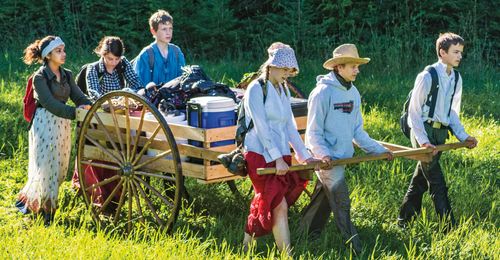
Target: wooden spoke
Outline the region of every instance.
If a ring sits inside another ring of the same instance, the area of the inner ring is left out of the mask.
[[[119,182],[105,201],[101,206],[100,210],[98,214],[101,214],[112,200],[116,194],[120,189],[121,188],[123,183],[123,179],[119,179],[121,180]]]
[[[160,123],[156,128],[152,135],[145,144],[142,149],[132,163],[132,165],[135,165],[142,157],[147,150],[158,133],[161,128],[161,127]]]
[[[102,163],[98,163],[91,161],[82,160],[81,163],[84,164],[97,167],[106,169],[115,170],[119,171],[121,168],[117,166]]]
[[[146,202],[146,203],[150,209],[153,214],[153,215],[156,220],[160,225],[164,226],[164,223],[158,215],[158,214],[152,203],[146,194],[143,188],[134,180],[132,180],[135,184],[140,193]]]
[[[152,173],[145,172],[139,171],[134,171],[134,173],[139,175],[151,177],[164,179],[167,180],[175,182],[176,180],[176,178],[171,176],[164,175]]]
[[[156,155],[150,159],[147,160],[140,164],[134,166],[133,169],[136,170],[157,160],[163,158],[167,155],[171,153],[171,151],[170,149],[168,150]]]
[[[137,150],[138,144],[142,130],[143,125],[144,121],[144,117],[146,112],[146,108],[143,108],[141,112],[141,117],[138,128],[136,132],[136,135],[133,148],[132,149],[133,152],[129,161],[133,161],[136,155],[135,151]]]
[[[125,99],[125,108],[126,126],[126,160],[129,161],[131,157],[131,146],[130,141],[131,137],[130,124],[130,117],[129,100],[126,96]]]
[[[128,233],[130,233],[132,226],[132,191],[132,186],[130,181],[128,182],[127,183],[129,192],[128,201],[128,223],[127,227]]]
[[[113,222],[114,222],[114,225],[116,225],[121,209],[123,205],[126,193],[127,193],[128,181],[126,181],[125,186],[124,184],[123,189],[120,198],[118,206],[116,210]]]
[[[118,154],[120,154],[122,162],[124,159],[123,155],[119,152],[118,148],[115,143],[112,139],[110,134],[106,126],[105,126],[100,118],[96,112],[93,113],[93,114],[96,119],[100,125],[101,125],[104,132],[108,140],[112,145],[116,152],[117,150]],[[119,135],[119,132],[116,133]]]
[[[136,202],[138,213],[139,211],[140,219],[141,223],[144,223],[144,217],[141,206],[140,202],[140,198],[138,192],[135,182],[135,181],[132,180],[130,183],[131,190]]]
[[[110,106],[110,111],[112,115],[113,120],[115,128],[115,132],[117,133],[119,142],[120,143],[121,151],[124,151],[124,147],[122,138],[120,133],[121,133],[116,115],[115,109],[114,108],[112,104],[111,98],[108,98],[107,101]]]
[[[123,161],[119,158],[115,156],[115,155],[108,151],[108,149],[102,146],[99,142],[95,140],[87,134],[85,134],[86,139],[90,141],[92,143],[102,151],[115,160],[115,162],[121,166],[123,166]]]
[[[174,205],[166,198],[156,189],[140,178],[139,178],[136,176],[133,177],[140,182],[143,185],[156,195],[158,197],[166,204],[170,207],[172,208]]]
[[[100,182],[93,184],[85,189],[87,191],[89,191],[101,186],[102,186],[117,180],[121,178],[121,176],[120,175],[116,175],[114,176],[106,179]]]

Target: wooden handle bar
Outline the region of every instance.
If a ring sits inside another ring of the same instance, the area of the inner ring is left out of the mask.
[[[387,153],[383,153],[381,154],[377,154],[360,156],[349,158],[333,160],[331,164],[333,165],[356,164],[361,162],[379,160],[383,159],[387,159]],[[433,149],[422,147],[408,150],[397,151],[393,152],[393,158],[432,153]],[[321,162],[316,163],[295,165],[289,167],[289,171],[311,170],[316,168],[317,165],[322,166],[327,166]],[[464,142],[453,143],[440,145],[436,145],[436,150],[440,151],[444,151],[466,147],[468,145]],[[261,175],[276,174],[276,168],[257,168],[257,173]]]

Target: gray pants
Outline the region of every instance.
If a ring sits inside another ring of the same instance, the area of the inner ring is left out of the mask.
[[[350,208],[351,208],[348,188],[345,179],[345,166],[336,166],[329,170],[321,170],[317,172],[319,178],[312,196],[310,204],[302,211],[301,227],[312,236],[317,236],[321,232],[328,221],[331,212],[334,212],[335,223],[342,235],[345,242],[350,244],[356,252],[361,251],[361,242],[357,233],[356,229],[351,221],[350,214]]]

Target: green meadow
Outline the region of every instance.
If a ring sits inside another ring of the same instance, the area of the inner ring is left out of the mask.
[[[232,194],[225,183],[202,185],[188,178],[185,183],[192,200],[184,205],[172,233],[168,234],[153,227],[143,226],[128,234],[113,229],[100,229],[93,223],[82,199],[70,186],[70,172],[60,190],[59,208],[52,226],[45,228],[41,221],[18,213],[14,207],[15,197],[27,179],[28,153],[27,125],[22,116],[22,100],[27,76],[37,68],[27,67],[20,62],[20,52],[4,51],[0,57],[0,259],[240,259],[284,259],[277,251],[271,235],[259,239],[256,246],[246,253],[242,251],[243,228],[249,208],[249,198],[239,199]],[[360,259],[500,259],[500,191],[499,187],[500,159],[500,109],[499,104],[500,78],[498,67],[480,66],[473,62],[465,63],[460,68],[464,81],[461,118],[468,133],[479,139],[479,146],[474,150],[462,149],[446,152],[441,161],[448,185],[454,213],[460,223],[457,228],[446,234],[442,233],[429,195],[424,195],[422,215],[405,230],[400,229],[396,223],[399,206],[405,193],[416,162],[406,159],[396,159],[392,162],[380,161],[348,166],[347,176],[352,202],[352,217],[364,244]],[[399,130],[398,121],[403,103],[416,75],[423,67],[419,65],[403,70],[384,65],[381,61],[362,66],[356,85],[362,96],[366,131],[375,139],[410,146],[409,142]],[[291,209],[289,217],[294,256],[298,259],[334,259],[355,257],[342,245],[340,234],[336,229],[333,217],[318,240],[310,241],[302,234],[298,232],[300,213],[308,202],[308,197],[304,194]],[[245,72],[257,70],[260,60],[226,59],[214,60],[193,60],[190,64],[201,64],[212,78],[230,84],[238,81]],[[323,59],[299,60],[302,73],[294,80],[307,94],[314,86],[316,75],[326,73],[321,66]],[[81,65],[94,59],[89,56],[78,57],[68,56],[67,67],[76,72]],[[246,191],[250,186],[250,180],[237,181],[240,188]],[[448,142],[457,142],[453,137]]]

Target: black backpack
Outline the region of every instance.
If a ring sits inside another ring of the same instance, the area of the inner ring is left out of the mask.
[[[432,81],[430,90],[427,96],[426,102],[425,104],[430,108],[428,116],[429,118],[433,118],[434,113],[437,100],[437,96],[439,89],[438,84],[439,86],[439,81],[438,77],[437,72],[434,67],[428,65],[425,69],[431,76]],[[399,121],[401,130],[406,137],[410,139],[410,133],[411,129],[408,124],[408,109],[413,89],[409,93],[405,102],[403,106],[402,114]],[[460,75],[458,71],[454,69],[455,77],[455,81],[453,93],[451,98],[452,102],[455,94],[458,81]],[[450,107],[448,113],[448,117],[451,112],[451,102]]]
[[[76,83],[81,90],[84,94],[88,95],[88,88],[86,78],[86,72],[89,66],[94,66],[97,71],[98,75],[98,81],[101,82],[104,75],[104,72],[99,70],[98,65],[99,67],[99,61],[91,63],[88,63],[82,66],[75,79]],[[116,69],[119,77],[120,86],[125,86],[125,80],[124,75],[126,67],[126,63],[123,60],[117,65]]]
[[[236,143],[238,147],[242,145],[243,145],[246,134],[254,127],[253,120],[250,120],[250,122],[248,126],[246,124],[246,120],[244,104],[243,99],[242,99],[239,104],[237,108],[236,134],[235,137]],[[261,86],[263,94],[263,102],[265,105],[267,94],[267,85],[262,78],[259,78],[258,81],[260,86]]]

